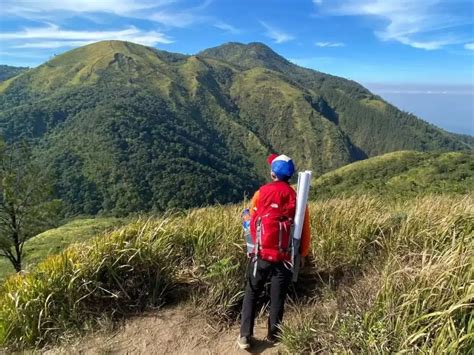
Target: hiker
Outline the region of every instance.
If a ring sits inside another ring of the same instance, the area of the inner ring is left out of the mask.
[[[250,260],[247,275],[247,281],[241,317],[241,328],[237,343],[240,348],[244,350],[250,348],[250,343],[253,332],[257,300],[264,287],[267,280],[271,281],[271,298],[267,340],[276,342],[284,311],[284,303],[293,274],[291,262],[291,228],[295,214],[296,206],[296,193],[289,183],[295,169],[292,159],[284,155],[271,154],[266,160],[271,166],[271,182],[261,187],[254,195],[251,201],[250,211],[251,219],[250,223],[251,237],[255,246],[253,253],[249,253]],[[301,267],[304,266],[305,258],[308,254],[310,245],[310,237],[309,213],[307,207],[306,209],[300,247]]]

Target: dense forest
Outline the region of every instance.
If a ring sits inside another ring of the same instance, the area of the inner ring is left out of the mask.
[[[32,141],[37,158],[53,177],[56,195],[63,200],[67,215],[107,213],[120,215],[143,210],[162,210],[236,201],[251,193],[267,178],[268,169],[265,165],[265,156],[270,152],[284,153],[294,157],[297,167],[321,174],[358,160],[397,150],[440,151],[455,151],[472,150],[471,139],[451,134],[397,109],[355,82],[294,65],[261,43],[246,44],[230,43],[190,56],[162,51],[127,42],[104,41],[79,48],[58,56],[34,69],[20,70],[20,74],[0,83],[0,133],[8,143],[24,139]]]

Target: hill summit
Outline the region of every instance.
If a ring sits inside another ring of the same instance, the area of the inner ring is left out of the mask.
[[[39,66],[0,83],[0,132],[9,142],[27,137],[37,142],[37,155],[53,172],[57,195],[65,201],[71,214],[109,211],[119,214],[142,210],[161,210],[235,201],[252,192],[269,175],[264,157],[270,152],[284,153],[294,157],[297,167],[323,173],[355,161],[397,150],[442,151],[469,150],[470,146],[458,137],[397,109],[355,82],[297,66],[260,43],[229,43],[191,55],[172,53],[121,41],[103,41],[69,51]]]
[[[281,71],[292,66],[290,62],[275,52],[263,43],[254,42],[246,45],[241,43],[231,42],[219,46],[207,49],[199,53],[200,56],[211,57],[228,62],[246,69],[257,67],[262,67],[278,71]]]

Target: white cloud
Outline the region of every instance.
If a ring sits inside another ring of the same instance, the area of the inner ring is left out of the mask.
[[[173,27],[184,28],[199,22],[203,22],[207,19],[203,16],[199,16],[189,11],[178,12],[174,12],[166,10],[163,10],[152,13],[146,19],[157,22],[165,26],[169,27]]]
[[[438,49],[448,45],[466,42],[462,35],[453,33],[458,26],[472,23],[472,18],[464,17],[447,12],[445,7],[440,6],[443,1],[440,0],[335,0],[323,7],[322,11],[332,15],[373,16],[383,20],[385,24],[382,30],[378,30],[374,33],[383,41],[393,40],[417,48],[429,50]]]
[[[227,23],[220,21],[216,21],[213,26],[226,32],[233,34],[238,34],[242,32],[241,30]]]
[[[345,46],[345,44],[341,42],[316,42],[315,45],[319,47],[341,47]]]
[[[95,42],[90,40],[89,41],[46,41],[32,42],[28,42],[20,44],[13,45],[9,48],[23,49],[25,48],[38,49],[50,49],[66,47],[74,47],[86,45]]]
[[[175,2],[175,0],[84,0],[43,0],[39,1],[35,0],[2,0],[3,12],[6,14],[29,18],[44,18],[48,13],[55,12],[88,13],[99,12],[117,14],[115,15],[127,16],[135,13]]]
[[[0,56],[11,57],[16,59],[20,58],[27,59],[44,59],[44,55],[39,54],[37,53],[33,53],[23,52],[19,53],[15,51],[16,52],[4,51],[0,51]]]
[[[211,4],[212,0],[205,0],[199,5],[178,10],[169,5],[179,2],[181,0],[40,0],[3,0],[7,2],[4,7],[4,12],[9,15],[17,16],[35,20],[50,21],[56,21],[60,18],[67,18],[73,15],[80,16],[86,18],[95,14],[106,13],[124,17],[156,22],[167,27],[185,28],[197,23],[207,22],[211,22],[212,18],[202,15],[202,12]]]
[[[125,18],[152,21],[162,25],[162,31],[167,31],[173,28],[186,28],[198,24],[204,24],[218,28],[233,34],[241,33],[238,29],[212,16],[207,16],[204,11],[214,0],[202,0],[196,6],[187,6],[182,0],[2,0],[2,17],[20,17],[45,23],[52,22],[59,24],[66,24],[69,18],[76,17],[106,25],[107,21],[103,22],[104,14],[108,14]],[[95,41],[91,39],[82,40],[82,36],[98,38],[105,36],[115,38],[117,33],[126,36],[128,32],[114,31],[99,32],[95,31],[68,31],[67,35],[75,36],[74,32],[78,32],[81,39],[75,42],[71,40],[66,43],[67,38],[60,37],[64,32],[53,26],[45,29],[48,33],[45,38],[40,36],[41,29],[27,29],[22,33],[18,32],[12,35],[18,37],[27,36],[29,32],[34,32],[36,36],[29,42],[16,44],[14,48],[57,48],[65,46],[72,47],[89,43]],[[134,26],[132,29],[137,32],[121,39],[149,45],[160,43],[170,43],[171,41],[163,32],[137,30]],[[7,39],[11,34],[5,33],[0,39]],[[59,32],[57,37],[49,32]]]
[[[296,38],[293,37],[293,36],[277,28],[270,25],[263,21],[260,21],[260,23],[266,30],[266,34],[269,38],[273,39],[275,43],[282,43],[290,41]]]
[[[447,45],[456,44],[456,43],[460,43],[460,40],[454,39],[448,39],[434,40],[430,41],[428,40],[422,41],[418,41],[414,40],[409,37],[405,36],[401,36],[395,39],[399,41],[399,42],[403,44],[408,45],[415,48],[429,50],[434,50],[439,49]]]
[[[474,43],[466,43],[464,46],[465,49],[470,50],[474,50]]]
[[[72,47],[78,46],[102,40],[118,40],[129,41],[149,46],[153,46],[159,43],[172,43],[172,40],[162,33],[155,31],[143,31],[133,26],[123,30],[111,31],[87,31],[65,30],[56,25],[50,24],[46,27],[26,28],[22,31],[16,32],[6,32],[0,33],[0,40],[5,41],[14,41],[10,47],[13,48],[49,48]]]

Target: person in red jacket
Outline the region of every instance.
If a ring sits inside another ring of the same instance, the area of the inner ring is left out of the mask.
[[[291,227],[295,215],[296,205],[296,193],[289,183],[295,169],[292,160],[285,155],[271,154],[266,161],[271,165],[271,182],[261,187],[254,195],[251,201],[250,211],[251,217],[250,225],[251,235],[255,248],[249,265],[241,318],[240,334],[237,341],[238,346],[242,349],[249,349],[254,326],[257,299],[262,291],[267,280],[271,280],[270,298],[271,298],[267,337],[268,341],[276,341],[279,327],[283,317],[285,300],[292,277],[291,252]],[[309,218],[309,212],[306,207],[300,247],[301,266],[304,266],[305,258],[308,254],[311,240]]]

